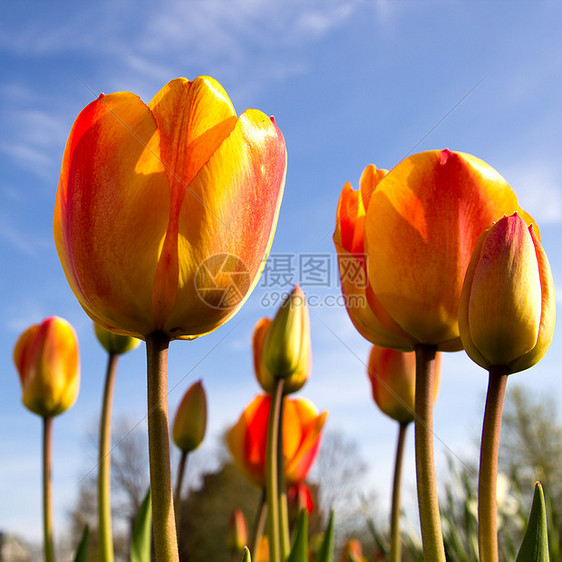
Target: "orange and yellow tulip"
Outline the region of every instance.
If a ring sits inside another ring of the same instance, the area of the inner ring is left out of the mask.
[[[254,366],[256,377],[263,390],[269,394],[273,393],[276,378],[284,378],[283,394],[287,394],[296,392],[301,389],[309,378],[311,367],[311,345],[308,309],[305,295],[297,285],[279,309],[274,319],[264,318],[258,321],[254,330],[253,339],[253,348]]]
[[[552,339],[555,321],[555,305],[554,284],[549,263],[543,248],[532,227],[528,227],[523,219],[516,214],[502,218],[483,232],[479,238],[467,271],[462,291],[459,312],[460,335],[465,349],[470,358],[484,368],[505,367],[509,374],[530,368],[544,356]]]
[[[366,308],[355,313],[354,323],[365,337],[377,345],[411,351],[416,344],[435,346],[440,350],[453,351],[462,349],[458,326],[458,308],[463,279],[478,236],[485,227],[505,214],[517,211],[530,223],[532,219],[519,207],[515,193],[501,176],[486,163],[468,154],[444,150],[425,152],[408,157],[381,178],[368,167],[363,175],[360,194],[355,194],[347,184],[340,198],[338,218],[334,239],[340,258],[350,253],[364,251],[366,258],[366,287],[363,291],[368,304]]]
[[[80,376],[78,343],[74,329],[65,319],[54,316],[46,319],[40,324],[34,325],[22,333],[15,346],[13,356],[22,386],[22,401],[29,410],[45,418],[57,416],[72,406],[78,395]]]
[[[414,352],[404,352],[374,345],[371,350],[368,365],[368,375],[371,383],[373,399],[381,411],[398,422],[406,424],[414,421],[416,368],[416,360]],[[441,355],[438,351],[435,360],[434,402],[437,396],[439,384],[441,359]]]
[[[190,452],[196,449],[202,442],[205,436],[207,421],[207,406],[206,393],[200,380],[189,387],[184,395],[176,413],[173,426],[173,440],[180,450],[186,452]]]
[[[64,153],[54,212],[54,236],[59,257],[71,289],[88,315],[96,322],[110,330],[143,338],[158,331],[172,338],[195,337],[212,331],[235,314],[256,284],[269,251],[278,216],[286,172],[286,151],[283,137],[273,120],[258,110],[247,110],[238,118],[226,92],[213,78],[202,76],[190,82],[182,77],[171,81],[147,105],[129,91],[103,95],[83,109],[74,123]]]
[[[307,399],[285,397],[284,401],[283,420],[283,460],[285,480],[288,485],[299,483],[304,481],[317,455],[321,440],[321,432],[327,416],[327,411],[319,414],[314,405]],[[270,395],[258,395],[246,408],[237,422],[227,434],[227,444],[236,465],[249,482],[263,488],[265,483],[266,449],[267,429],[271,399]]]
[[[246,520],[244,514],[240,509],[237,508],[233,510],[229,519],[226,536],[226,545],[228,550],[231,554],[236,555],[242,552],[244,548],[248,543],[248,533]]]

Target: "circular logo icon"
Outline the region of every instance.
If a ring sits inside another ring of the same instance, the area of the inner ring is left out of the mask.
[[[198,268],[195,277],[195,289],[200,299],[208,305],[216,309],[230,309],[236,307],[245,297],[251,286],[251,279],[248,269],[243,261],[233,254],[221,253],[212,256],[204,260]]]

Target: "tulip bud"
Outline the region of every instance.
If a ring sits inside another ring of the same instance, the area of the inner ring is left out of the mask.
[[[203,441],[206,429],[207,417],[207,408],[206,395],[200,380],[191,386],[186,392],[178,408],[174,422],[173,429],[173,439],[176,445],[184,452],[190,452],[196,449]]]
[[[415,397],[416,363],[415,352],[403,352],[374,345],[370,354],[368,368],[368,374],[372,387],[373,398],[380,410],[388,416],[400,423],[411,423],[414,419]],[[441,354],[437,352],[435,362],[434,402],[437,396],[440,372]]]
[[[267,368],[263,359],[263,349],[267,334],[272,322],[270,318],[263,318],[259,320],[254,329],[252,342],[254,361],[254,369],[257,381],[265,392],[269,394],[273,393],[276,379]],[[310,360],[302,362],[302,368],[298,370],[284,380],[283,393],[288,394],[294,393],[301,389],[307,381],[310,373],[310,367],[311,361]]]
[[[273,377],[286,379],[291,377],[302,378],[304,372],[309,373],[311,361],[309,317],[306,299],[303,292],[297,285],[282,304],[268,329],[263,346],[263,363],[265,367]]]
[[[248,537],[247,524],[243,512],[239,509],[234,509],[230,517],[226,537],[227,547],[230,553],[234,555],[241,553],[243,549],[248,543]]]
[[[555,316],[554,284],[547,257],[532,227],[527,227],[523,219],[516,214],[503,218],[483,231],[478,240],[467,271],[462,290],[459,311],[459,326],[462,342],[466,351],[473,361],[486,369],[499,366],[506,368],[509,373],[525,370],[537,363],[547,351],[553,335]]]
[[[77,396],[79,388],[79,355],[77,339],[73,328],[65,319],[54,316],[46,319],[40,324],[32,326],[22,333],[15,346],[13,356],[20,378],[23,393],[22,401],[29,410],[43,417],[53,417],[63,412],[72,406]]]
[[[350,538],[345,544],[342,550],[341,562],[366,562],[366,560],[363,556],[362,550],[362,546],[359,540],[355,538]]]
[[[300,512],[305,508],[309,516],[315,508],[315,504],[309,487],[303,483],[297,483],[288,487],[287,492],[287,498],[289,517],[292,520],[296,520]]]
[[[134,337],[125,335],[121,335],[108,331],[100,325],[94,322],[94,328],[96,336],[99,342],[109,354],[114,354],[121,355],[138,347],[140,343],[140,340]]]

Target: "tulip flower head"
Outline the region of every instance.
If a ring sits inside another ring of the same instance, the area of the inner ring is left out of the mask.
[[[525,370],[537,363],[546,353],[553,335],[555,320],[555,306],[554,285],[548,260],[532,226],[528,227],[523,219],[516,213],[511,216],[505,216],[483,232],[479,238],[467,271],[462,291],[459,312],[459,324],[462,341],[466,351],[473,361],[486,369],[499,366],[507,368],[509,373]]]
[[[261,387],[268,393],[272,394],[275,384],[275,379],[284,378],[283,394],[294,393],[301,389],[308,379],[311,368],[311,347],[308,309],[305,296],[297,285],[279,309],[273,321],[268,318],[259,320],[254,330],[253,343],[254,365],[256,377]]]
[[[321,440],[321,432],[327,416],[327,411],[319,414],[314,405],[307,399],[285,397],[284,401],[283,422],[283,458],[285,479],[288,485],[299,483],[304,481],[318,453]],[[227,444],[236,465],[248,481],[263,489],[265,480],[267,428],[271,401],[270,395],[258,395],[246,408],[238,421],[227,434]]]
[[[188,388],[177,410],[173,426],[173,440],[180,450],[186,452],[190,452],[196,449],[202,442],[205,436],[207,420],[207,405],[206,394],[201,381],[198,381]]]
[[[505,180],[490,166],[471,155],[444,150],[420,153],[408,157],[382,177],[368,180],[362,178],[361,193],[356,196],[349,186],[344,187],[338,210],[338,223],[334,237],[340,258],[340,273],[342,273],[342,249],[348,253],[361,248],[365,251],[367,280],[364,292],[368,306],[355,317],[354,323],[368,340],[380,346],[410,351],[418,344],[436,346],[439,350],[454,351],[462,349],[458,326],[458,307],[463,279],[479,234],[486,226],[506,213],[517,211],[530,223],[530,218],[518,205],[516,196]],[[345,293],[348,286],[341,282]]]
[[[242,511],[237,508],[231,514],[226,535],[226,541],[229,552],[234,555],[241,553],[244,548],[248,543],[248,533],[246,520]]]
[[[140,339],[129,336],[122,335],[111,332],[94,322],[94,331],[99,342],[109,354],[121,355],[136,348],[140,345]]]
[[[195,337],[212,331],[235,314],[257,282],[273,237],[283,190],[286,167],[286,152],[283,137],[273,120],[257,110],[248,110],[238,117],[225,91],[217,81],[205,76],[190,81],[180,77],[166,84],[147,106],[133,93],[120,92],[98,97],[77,116],[65,148],[55,206],[54,235],[59,258],[71,289],[88,315],[106,329],[143,338],[160,331],[171,338]]]
[[[76,399],[79,388],[79,355],[77,339],[73,328],[65,319],[54,316],[46,319],[40,324],[32,326],[22,333],[15,346],[13,355],[22,386],[22,401],[29,410],[43,417],[54,417],[71,407]]]
[[[371,349],[368,366],[368,375],[371,383],[373,399],[383,413],[400,423],[406,424],[414,421],[416,368],[416,360],[414,352],[403,352],[398,350],[380,347],[375,345]],[[435,359],[434,402],[437,396],[440,376],[441,355],[438,351]]]

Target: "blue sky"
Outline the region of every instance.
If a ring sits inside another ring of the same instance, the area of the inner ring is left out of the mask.
[[[558,243],[562,230],[562,38],[559,33],[562,11],[560,2],[494,1],[323,0],[271,2],[260,0],[166,1],[160,3],[114,0],[103,2],[4,2],[0,30],[0,258],[0,355],[3,391],[0,396],[0,529],[40,538],[40,420],[21,406],[19,381],[10,356],[20,331],[54,313],[75,325],[81,345],[82,387],[74,408],[55,420],[54,502],[56,531],[62,531],[80,479],[92,469],[85,435],[97,421],[106,359],[94,336],[90,322],[76,302],[64,278],[52,238],[52,212],[64,144],[75,116],[101,92],[125,90],[137,93],[146,103],[169,79],[209,74],[224,85],[239,113],[250,106],[274,115],[289,149],[287,182],[272,254],[292,257],[295,281],[322,306],[311,307],[313,373],[303,393],[329,414],[328,428],[338,428],[357,441],[370,465],[370,483],[387,504],[396,428],[374,408],[365,371],[369,345],[354,330],[342,306],[328,306],[326,296],[339,295],[332,238],[338,196],[346,180],[357,186],[362,170],[369,162],[388,169],[413,152],[446,147],[474,154],[491,164],[508,180],[539,225],[558,288],[562,277],[562,254]],[[218,331],[193,342],[174,342],[170,351],[170,410],[172,415],[187,385],[202,378],[209,398],[209,435],[199,457],[213,458],[218,437],[259,390],[253,376],[250,338],[257,319],[275,312],[263,303],[290,289],[261,282],[240,313]],[[460,352],[445,357],[441,389],[435,412],[436,458],[441,468],[446,454],[471,455],[482,414],[487,375]],[[122,358],[116,387],[115,414],[144,424],[146,394],[144,349]],[[557,328],[550,352],[534,370],[513,376],[508,385],[518,383],[562,399],[562,389],[558,383],[562,334]],[[332,277],[325,287],[306,286],[297,261],[306,253],[325,256]],[[406,486],[413,490],[413,450],[407,453]]]

